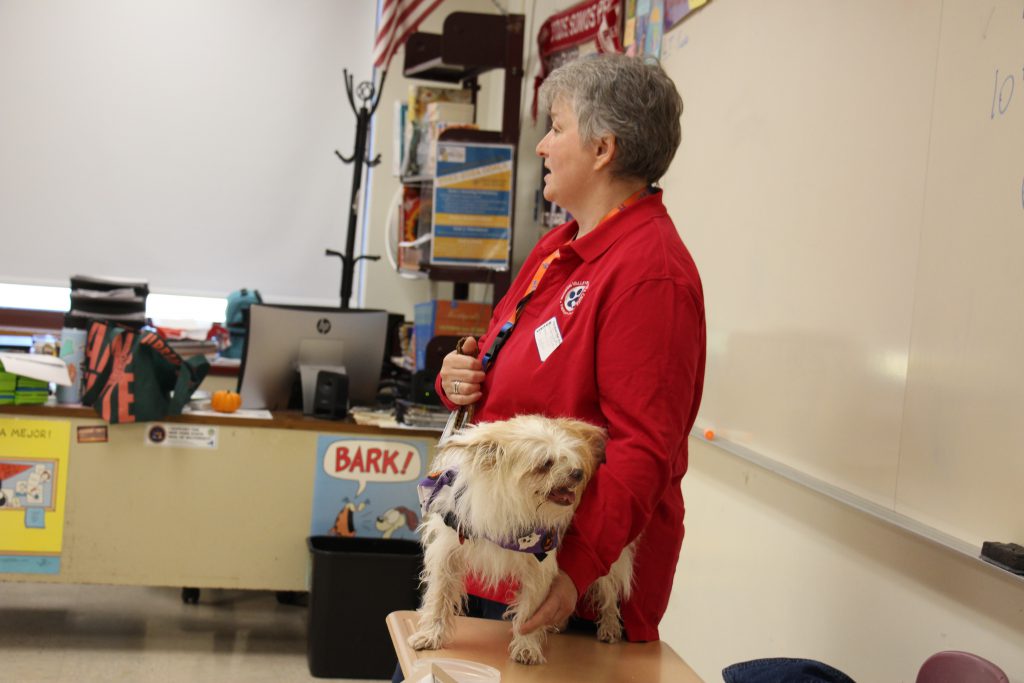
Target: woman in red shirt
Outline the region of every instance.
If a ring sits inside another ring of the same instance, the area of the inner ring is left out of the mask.
[[[602,55],[570,63],[552,72],[540,90],[541,102],[553,125],[536,149],[546,168],[544,197],[568,210],[575,219],[547,233],[534,248],[480,340],[466,339],[461,354],[453,352],[445,358],[436,385],[449,408],[475,403],[475,422],[496,421],[523,414],[575,417],[607,429],[606,457],[583,495],[572,526],[556,554],[560,571],[547,598],[521,630],[555,629],[573,614],[588,618],[587,607],[577,602],[592,582],[604,574],[626,546],[636,540],[633,595],[621,606],[626,638],[632,641],[658,640],[658,625],[666,609],[684,533],[681,481],[687,467],[687,437],[696,417],[702,392],[705,357],[705,317],[699,274],[662,202],[662,190],[655,185],[668,168],[681,139],[682,101],[673,83],[657,63],[619,55]],[[497,616],[503,611],[511,585],[489,590],[469,579],[470,615]]]

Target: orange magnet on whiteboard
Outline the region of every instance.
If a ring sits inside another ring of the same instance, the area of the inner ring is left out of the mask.
[[[704,431],[704,437],[709,441],[714,439],[715,435],[715,434],[714,430],[709,428]]]

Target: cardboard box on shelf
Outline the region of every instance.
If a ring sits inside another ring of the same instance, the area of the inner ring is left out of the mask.
[[[491,306],[487,304],[462,301],[432,300],[414,306],[414,330],[416,357],[416,370],[424,370],[426,365],[426,347],[430,340],[437,336],[480,336],[487,328],[491,315]]]

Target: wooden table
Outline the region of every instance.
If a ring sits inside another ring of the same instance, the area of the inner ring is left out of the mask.
[[[386,621],[403,672],[408,674],[416,663],[424,659],[441,658],[469,660],[493,667],[501,671],[501,683],[564,683],[568,681],[586,681],[590,683],[701,683],[701,678],[664,642],[604,644],[591,635],[571,633],[552,635],[545,646],[546,664],[531,666],[515,663],[509,659],[507,649],[512,634],[509,622],[463,617],[456,617],[456,635],[450,647],[434,651],[416,651],[407,645],[407,637],[415,630],[418,615],[413,610],[390,613]]]

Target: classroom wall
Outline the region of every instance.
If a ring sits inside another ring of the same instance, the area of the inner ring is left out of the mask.
[[[690,470],[683,481],[687,530],[668,611],[661,625],[661,636],[707,681],[721,681],[720,669],[732,663],[765,657],[805,657],[827,662],[863,683],[912,683],[921,664],[932,653],[948,649],[970,650],[999,664],[1014,683],[1024,683],[1024,580],[909,533],[770,472],[692,437]]]
[[[900,435],[905,358],[914,301],[931,301],[940,291],[917,275],[926,179],[950,198],[962,190],[966,205],[976,194],[925,175],[952,133],[931,128],[952,106],[942,98],[949,63],[979,65],[991,88],[991,72],[979,53],[986,18],[1021,20],[1019,0],[981,3],[927,0],[894,4],[880,0],[822,3],[811,0],[715,0],[666,35],[662,48],[666,69],[680,87],[685,104],[682,147],[665,181],[667,204],[702,273],[708,306],[709,368],[702,419],[720,417],[715,431],[748,440],[762,439],[760,451],[784,460],[804,448],[800,471],[815,473],[840,452],[850,454],[844,485],[877,474],[877,462],[896,462],[883,435]],[[974,651],[1001,665],[1013,681],[1024,681],[1024,581],[973,558],[925,540],[758,467],[702,440],[691,439],[692,467],[684,482],[688,530],[662,635],[710,682],[730,663],[765,656],[813,657],[834,665],[861,681],[913,681],[921,662],[944,648]],[[979,477],[994,453],[1011,474],[1010,449],[986,449],[974,438],[957,455]],[[949,400],[949,413],[924,431],[938,441],[953,424],[968,434],[964,401]],[[1020,505],[1001,513],[995,500],[977,510],[1013,526],[1021,521]],[[999,349],[984,349],[975,360],[1006,372]],[[986,329],[951,317],[945,321],[967,337]],[[933,492],[932,501],[956,519],[956,500]],[[960,285],[966,279],[951,267],[939,278]],[[936,397],[949,390],[941,380],[924,388]],[[852,352],[873,333],[872,353]],[[778,432],[792,439],[767,445],[766,434]],[[959,20],[966,7],[979,15],[977,23]],[[975,175],[996,176],[988,167],[972,166]],[[1006,42],[992,25],[989,43]],[[959,130],[957,142],[981,142]],[[953,483],[957,489],[973,487],[964,476]],[[973,107],[978,119],[988,119],[990,110]],[[999,213],[977,221],[996,224]],[[974,42],[954,40],[958,30]],[[1013,489],[1014,476],[998,481]],[[881,391],[861,391],[874,382]]]

